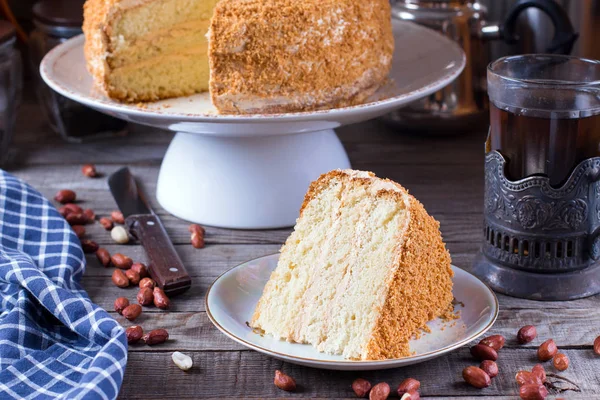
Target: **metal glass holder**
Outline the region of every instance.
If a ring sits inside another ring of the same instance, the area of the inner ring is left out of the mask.
[[[473,266],[473,273],[482,279],[496,291],[512,296],[540,300],[565,300],[581,298],[600,293],[600,156],[585,160],[576,167],[566,182],[559,188],[553,188],[546,176],[533,176],[512,182],[504,174],[506,160],[498,151],[491,151],[486,154],[485,165],[485,195],[483,244]]]

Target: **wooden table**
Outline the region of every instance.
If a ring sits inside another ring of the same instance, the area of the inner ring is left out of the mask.
[[[505,335],[507,343],[500,353],[499,365],[500,373],[489,388],[480,390],[469,387],[462,381],[461,372],[464,367],[475,364],[466,346],[450,354],[425,363],[400,369],[360,373],[327,371],[302,367],[282,362],[242,347],[220,333],[208,320],[204,307],[204,297],[208,287],[222,272],[247,260],[277,252],[291,230],[232,230],[206,227],[206,248],[197,251],[189,243],[188,223],[168,215],[152,197],[152,205],[162,219],[193,280],[193,289],[172,301],[172,309],[166,312],[151,308],[146,309],[137,322],[147,329],[162,327],[170,331],[169,343],[151,348],[143,345],[130,346],[128,363],[120,398],[269,398],[282,397],[355,398],[349,386],[355,378],[361,376],[374,382],[387,381],[394,389],[403,378],[413,377],[422,381],[422,397],[474,399],[479,398],[515,399],[518,392],[514,377],[517,370],[533,367],[537,345],[547,338],[553,338],[561,350],[569,356],[572,365],[562,374],[581,385],[581,393],[567,392],[562,397],[573,399],[600,398],[600,359],[591,351],[594,338],[600,334],[600,297],[568,302],[539,302],[517,299],[499,295],[501,311],[491,333]],[[371,121],[337,130],[354,168],[374,171],[378,176],[391,178],[406,186],[440,222],[444,237],[456,265],[468,270],[481,242],[483,198],[483,132],[451,137],[406,136],[392,130],[379,121]],[[136,126],[127,137],[79,145],[67,144],[48,130],[35,103],[28,100],[21,110],[13,163],[6,168],[31,184],[50,199],[58,189],[69,188],[75,190],[85,206],[94,209],[100,217],[117,208],[107,188],[106,175],[127,164],[141,178],[149,193],[154,194],[160,163],[173,134]],[[94,257],[90,255],[83,284],[94,302],[106,309],[126,327],[131,324],[112,311],[115,298],[125,295],[134,300],[136,289],[119,289],[111,283],[111,269],[102,268]],[[111,252],[122,252],[137,261],[145,261],[144,250],[138,245],[115,245],[99,224],[87,226],[89,236]],[[272,384],[275,369],[280,369],[294,377],[299,385],[299,392],[292,394],[282,392]],[[516,345],[515,336],[518,328],[527,324],[536,324],[540,336],[533,343],[523,346]],[[193,357],[195,367],[187,373],[178,369],[171,360],[171,353],[177,349]],[[98,179],[85,178],[80,171],[82,163],[94,163],[105,176]]]

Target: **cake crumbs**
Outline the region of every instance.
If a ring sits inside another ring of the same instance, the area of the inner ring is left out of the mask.
[[[459,301],[455,298],[453,298],[452,303],[453,307],[454,306],[458,305],[464,308],[465,306],[463,302]]]
[[[450,322],[456,320],[460,318],[460,310],[455,310],[456,306],[460,306],[460,307],[464,308],[464,303],[459,301],[455,298],[454,297],[451,303],[451,306],[444,314],[440,315],[440,319],[445,323]]]
[[[253,333],[260,335],[262,337],[264,337],[265,334],[264,330],[263,330],[259,328],[255,328],[251,327],[248,321],[246,321],[245,324],[251,329]]]

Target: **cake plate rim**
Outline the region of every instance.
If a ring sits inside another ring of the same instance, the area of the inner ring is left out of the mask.
[[[423,84],[407,92],[382,99],[351,106],[321,110],[283,113],[240,114],[238,115],[210,113],[173,112],[174,107],[166,107],[158,110],[149,106],[167,103],[173,99],[168,99],[153,103],[134,104],[121,102],[110,99],[93,88],[85,92],[82,88],[75,89],[77,82],[91,77],[88,71],[77,62],[78,67],[72,66],[68,74],[60,75],[54,65],[73,50],[83,53],[84,35],[78,35],[60,44],[47,53],[40,65],[40,73],[43,79],[53,90],[70,99],[108,114],[137,123],[153,126],[159,126],[177,132],[199,133],[233,137],[263,135],[273,135],[325,130],[377,117],[438,91],[456,79],[466,67],[466,56],[460,46],[448,38],[433,30],[408,21],[393,19],[394,31],[400,30],[409,37],[419,37],[419,40],[444,43],[442,47],[452,54],[445,64],[432,69],[439,72],[434,81],[427,81],[432,73],[426,74]],[[259,124],[264,128],[264,124],[279,124],[275,131],[259,132],[250,129],[247,125],[240,130],[240,124]],[[419,61],[424,55],[415,50],[415,60]],[[177,99],[193,99],[203,94],[176,98]],[[201,126],[186,127],[186,123],[204,124]],[[298,122],[312,123],[312,126],[293,124]],[[427,64],[427,59],[423,59],[423,64]]]
[[[280,257],[278,252],[244,262],[222,273],[209,287],[205,296],[205,310],[210,321],[219,331],[232,340],[248,348],[272,357],[295,364],[316,368],[345,371],[360,371],[389,369],[412,365],[430,360],[439,357],[455,350],[482,336],[491,329],[499,316],[499,302],[493,290],[478,277],[465,270],[454,265],[450,265],[455,274],[452,282],[456,279],[456,273],[465,274],[486,290],[486,294],[491,295],[492,303],[491,315],[486,323],[476,332],[461,339],[450,345],[428,352],[407,357],[383,360],[369,360],[365,361],[345,360],[327,360],[295,356],[265,348],[240,337],[231,332],[219,322],[220,317],[216,317],[211,310],[212,295],[215,286],[227,275],[245,267],[251,263],[255,263]],[[300,344],[290,344],[294,346],[311,346]],[[272,342],[280,342],[273,338]]]

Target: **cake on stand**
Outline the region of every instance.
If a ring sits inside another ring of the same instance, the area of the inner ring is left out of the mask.
[[[236,115],[218,115],[207,93],[144,104],[126,104],[111,100],[97,91],[87,70],[83,52],[84,38],[80,35],[60,45],[47,54],[40,67],[43,79],[53,89],[64,96],[107,114],[135,123],[167,129],[176,132],[162,163],[157,186],[157,199],[166,210],[176,216],[197,223],[225,228],[260,229],[293,226],[308,185],[322,173],[338,168],[350,168],[348,157],[333,129],[377,117],[433,93],[452,82],[461,72],[465,65],[465,56],[457,44],[433,31],[410,22],[394,20],[393,25],[396,44],[389,83],[372,96],[367,103],[356,106],[319,111],[278,114]]]

